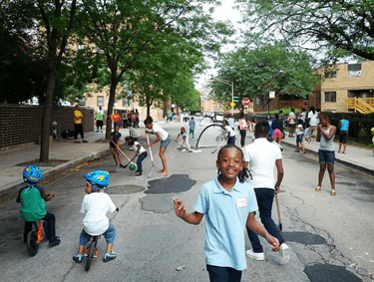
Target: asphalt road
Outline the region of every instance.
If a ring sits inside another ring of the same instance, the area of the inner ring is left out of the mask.
[[[202,149],[201,153],[182,153],[175,142],[167,149],[167,159],[171,176],[160,179],[155,172],[150,180],[146,176],[150,167],[150,157],[144,161],[145,174],[139,178],[134,178],[134,173],[115,166],[111,156],[61,176],[43,187],[56,193],[56,198],[46,204],[47,210],[54,213],[57,219],[57,234],[62,240],[61,245],[49,249],[46,241],[41,242],[39,253],[34,257],[30,257],[22,240],[23,222],[19,214],[19,204],[12,201],[0,206],[0,281],[75,281],[83,279],[96,281],[208,281],[204,253],[205,221],[197,226],[188,225],[174,215],[171,199],[177,195],[191,211],[199,190],[204,183],[214,178],[217,172],[215,166],[216,154],[211,154],[212,149]],[[255,261],[247,259],[248,268],[243,272],[243,281],[373,281],[371,274],[374,270],[374,246],[371,242],[374,226],[372,218],[374,203],[372,177],[341,165],[336,165],[337,197],[329,196],[329,184],[327,174],[320,193],[313,192],[317,184],[318,160],[313,154],[302,155],[293,152],[293,148],[285,147],[284,158],[285,176],[279,196],[284,238],[292,250],[291,261],[285,265],[278,265],[278,254],[271,252],[270,246],[265,246],[265,261]],[[77,251],[83,216],[79,211],[82,200],[85,194],[83,174],[96,169],[104,169],[110,172],[110,186],[106,191],[120,209],[119,213],[107,214],[118,231],[114,247],[118,259],[107,263],[102,262],[105,245],[103,237],[99,242],[99,256],[94,260],[89,272],[84,271],[84,265],[73,262],[72,257]],[[174,139],[181,124],[165,124]],[[155,153],[156,170],[160,169],[160,160]],[[275,207],[273,219],[278,223]],[[175,269],[181,266],[186,266],[180,272]],[[152,151],[157,152],[158,145]]]

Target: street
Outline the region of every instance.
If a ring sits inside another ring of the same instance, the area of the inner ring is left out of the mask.
[[[187,212],[191,212],[201,186],[215,177],[217,173],[215,164],[217,153],[211,154],[214,148],[203,148],[201,153],[180,152],[178,143],[172,142],[167,149],[166,155],[170,176],[161,179],[156,172],[149,180],[147,177],[151,164],[149,155],[143,163],[143,177],[135,178],[135,172],[115,166],[111,155],[84,167],[62,175],[43,187],[56,193],[56,197],[46,204],[46,210],[56,215],[56,235],[61,236],[61,245],[50,248],[46,240],[41,241],[38,254],[34,257],[30,257],[23,242],[23,221],[19,213],[20,205],[13,200],[0,206],[0,281],[77,281],[83,279],[93,281],[208,281],[208,274],[205,268],[204,243],[205,237],[205,221],[196,226],[186,224],[174,214],[172,198],[178,196],[187,207]],[[372,176],[336,163],[335,168],[337,197],[331,197],[329,179],[326,171],[321,193],[315,193],[319,168],[317,156],[313,154],[302,155],[294,152],[294,147],[284,146],[283,156],[284,176],[279,197],[283,229],[281,233],[291,250],[291,261],[285,265],[279,265],[278,253],[272,253],[270,247],[262,240],[265,252],[265,261],[255,261],[247,258],[247,268],[243,273],[243,281],[374,281],[374,245],[371,241],[374,230],[373,212],[374,204],[372,185]],[[94,259],[89,272],[84,271],[85,259],[82,264],[76,264],[71,257],[77,252],[83,217],[79,211],[85,192],[83,174],[98,169],[110,172],[110,183],[106,191],[119,209],[119,213],[107,214],[117,231],[113,249],[117,255],[116,259],[107,263],[102,260],[106,244],[103,236],[99,241],[99,255]],[[175,140],[182,122],[161,124]],[[161,167],[157,144],[152,147],[157,172]],[[274,202],[273,219],[278,224],[277,212]],[[130,156],[135,154],[123,146],[124,152]],[[251,136],[247,135],[246,144],[250,144]],[[251,247],[247,239],[246,249]],[[179,272],[175,268],[185,266]],[[236,145],[240,141],[237,135]],[[194,145],[196,140],[189,143]]]

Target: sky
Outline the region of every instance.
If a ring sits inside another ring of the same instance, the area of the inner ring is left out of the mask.
[[[215,21],[231,21],[232,25],[239,31],[241,25],[237,22],[242,19],[240,12],[232,8],[235,6],[235,0],[222,0],[222,5],[215,8],[215,12],[211,15]],[[217,74],[217,69],[214,69],[213,66],[214,64],[212,60],[209,60],[209,64],[211,68],[206,70],[203,74],[198,75],[195,80],[195,87],[198,91],[204,85],[208,83],[209,79],[213,76]],[[223,47],[222,51],[225,52],[233,50],[235,47],[235,45],[227,45]]]

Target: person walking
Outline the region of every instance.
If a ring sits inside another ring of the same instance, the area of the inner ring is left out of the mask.
[[[308,115],[309,125],[310,139],[312,136],[313,138],[319,121],[318,117],[318,113],[315,109],[314,106],[311,106]]]
[[[290,251],[283,238],[280,234],[271,216],[274,195],[279,193],[280,185],[282,181],[283,175],[282,157],[280,148],[266,140],[269,130],[269,125],[267,121],[261,121],[256,124],[254,132],[256,138],[254,142],[246,146],[243,153],[244,167],[248,167],[252,177],[248,182],[254,189],[257,201],[259,214],[262,223],[269,234],[278,239],[280,246],[280,263],[283,264],[288,262],[290,258]],[[252,250],[247,250],[246,255],[251,258],[257,260],[264,260],[264,251],[257,235],[247,227],[247,232],[252,246]],[[274,170],[275,166],[277,170],[277,181],[274,180]]]
[[[275,118],[272,123],[271,127],[273,130],[273,139],[276,143],[277,141],[279,145],[281,145],[281,141],[283,134],[283,122],[280,120],[279,115],[280,114],[275,114]]]
[[[343,143],[343,151],[342,153],[345,154],[347,145],[348,134],[349,124],[349,120],[347,120],[345,115],[342,115],[342,119],[339,121],[339,125],[338,126],[340,130],[339,147],[338,153],[341,153],[341,149]]]
[[[290,111],[288,118],[288,122],[290,127],[289,136],[287,137],[293,137],[293,133],[296,125],[296,120],[295,109],[293,108],[291,108],[291,113]]]
[[[79,133],[82,139],[83,144],[84,143],[87,143],[88,141],[84,139],[84,134],[83,129],[82,120],[84,117],[82,113],[80,111],[80,106],[78,103],[76,106],[76,109],[73,114],[74,116],[74,137],[75,143],[80,143],[77,139]]]
[[[240,120],[239,119],[239,124],[241,139],[241,147],[243,148],[245,145],[245,141],[246,133],[248,126],[246,121],[246,117],[244,113],[243,113]]]
[[[320,167],[318,181],[318,185],[315,191],[320,193],[321,189],[322,182],[326,168],[326,163],[328,171],[331,185],[331,190],[330,192],[331,196],[336,196],[335,183],[334,165],[335,157],[335,150],[333,141],[336,131],[336,127],[331,124],[330,117],[324,113],[321,117],[321,124],[318,125],[317,134],[317,139],[316,137],[317,142],[320,142],[318,154]]]

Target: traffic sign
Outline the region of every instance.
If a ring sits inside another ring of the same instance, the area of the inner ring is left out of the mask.
[[[236,104],[233,100],[230,104],[231,107],[234,108]]]
[[[250,103],[250,102],[249,98],[243,98],[242,103],[244,106],[248,107]]]

